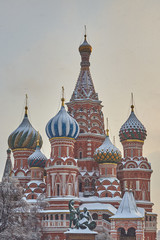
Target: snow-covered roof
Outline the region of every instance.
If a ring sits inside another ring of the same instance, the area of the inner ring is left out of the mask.
[[[95,150],[96,154],[98,152],[104,151],[102,152],[111,152],[109,153],[113,152],[117,152],[120,153],[119,149],[115,146],[114,146],[110,140],[109,136],[106,136],[105,140],[101,146]]]
[[[100,178],[98,179],[101,183],[105,180],[107,180],[111,183],[113,183],[115,180],[118,184],[119,182],[119,180],[115,177],[107,177],[105,178]]]
[[[141,219],[143,218],[143,214],[142,211],[141,211],[137,208],[136,204],[132,191],[126,191],[123,197],[119,207],[115,215],[110,218],[115,219]]]
[[[28,186],[33,183],[37,184],[38,186],[43,183],[44,184],[46,183],[40,180],[31,180],[33,181],[29,181],[27,184]]]
[[[113,214],[115,214],[117,210],[115,207],[110,204],[96,203],[85,203],[80,206],[80,210],[83,210],[84,206],[85,207],[89,210],[96,210],[94,211],[99,210],[108,211]]]
[[[114,202],[118,202],[120,203],[122,199],[118,196],[114,197],[110,198],[112,197],[105,197],[101,198],[96,196],[93,196],[89,197],[85,198],[87,197],[80,197],[81,202],[84,203],[95,203],[93,202],[98,203],[98,202],[101,203],[106,203],[106,201],[109,202],[113,203]]]

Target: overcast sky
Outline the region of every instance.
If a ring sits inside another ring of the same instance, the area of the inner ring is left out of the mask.
[[[29,99],[29,118],[35,129],[40,131],[44,142],[42,150],[48,158],[50,153],[50,144],[45,132],[45,127],[50,118],[56,114],[60,107],[61,87],[65,86],[65,99],[69,101],[78,77],[80,66],[80,57],[78,49],[83,40],[84,30],[84,25],[87,25],[87,38],[93,49],[91,57],[91,72],[95,87],[104,106],[103,110],[105,118],[109,118],[110,137],[116,136],[116,144],[122,152],[122,147],[119,141],[118,133],[121,126],[129,116],[131,100],[131,91],[134,95],[135,111],[138,118],[146,127],[148,135],[144,145],[144,155],[151,162],[153,171],[152,178],[152,200],[155,204],[154,211],[160,214],[160,201],[158,197],[160,193],[159,183],[160,179],[160,68],[160,1],[156,0],[80,0],[0,0],[0,100],[1,106],[0,132],[1,176],[3,171],[6,155],[8,137],[12,131],[16,129],[23,119],[26,93]]]

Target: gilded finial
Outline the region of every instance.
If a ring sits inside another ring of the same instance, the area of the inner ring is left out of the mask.
[[[134,111],[133,98],[133,93],[131,93],[131,111],[133,112]]]
[[[28,114],[28,95],[26,93],[26,98],[25,111],[25,116],[29,115]]]
[[[64,108],[64,100],[65,102],[64,93],[64,87],[62,85],[62,98],[61,99],[62,105]]]
[[[40,135],[38,130],[37,144],[38,148],[40,145]]]
[[[106,119],[107,123],[106,135],[109,136],[109,135],[108,122],[108,118]]]
[[[85,30],[84,40],[86,41],[87,34],[86,33],[86,25],[84,26]]]

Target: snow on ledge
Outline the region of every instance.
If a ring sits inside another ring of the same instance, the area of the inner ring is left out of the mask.
[[[77,229],[73,228],[75,229],[70,228],[65,232],[63,233],[66,234],[70,234],[68,233],[79,234],[92,234],[97,235],[98,233],[94,231],[89,230],[88,228],[84,229]]]

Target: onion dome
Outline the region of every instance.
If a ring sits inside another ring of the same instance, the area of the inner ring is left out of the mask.
[[[62,105],[60,110],[57,114],[56,116],[55,116],[47,123],[46,128],[46,133],[49,139],[55,138],[58,137],[66,137],[75,139],[78,137],[79,131],[79,126],[76,120],[69,115],[66,110],[64,106],[64,96],[62,96],[61,102],[62,100]],[[63,90],[64,92],[64,88],[62,88]]]
[[[36,149],[36,142],[38,137],[38,133],[32,126],[28,118],[28,115],[27,110],[28,112],[27,102],[25,108],[25,113],[24,118],[22,122],[16,130],[11,133],[8,139],[8,144],[10,149],[11,148],[12,150],[20,148],[20,149],[23,148],[32,149]],[[42,138],[40,135],[40,148],[42,145]],[[26,98],[27,100],[27,97]]]
[[[37,146],[35,152],[29,156],[28,161],[29,168],[30,167],[37,167],[44,168],[47,160],[46,156],[40,151],[39,139],[38,141],[37,139]]]
[[[132,103],[131,108],[131,113],[129,117],[125,123],[122,126],[119,132],[120,142],[131,139],[134,140],[139,140],[144,141],[146,139],[147,133],[147,132],[144,126],[137,118],[134,112],[134,107]]]
[[[121,153],[118,148],[114,146],[110,140],[109,135],[109,131],[107,128],[107,134],[105,140],[101,146],[95,150],[94,157],[95,160],[99,163],[116,163],[120,162],[122,155],[121,157]]]
[[[84,42],[80,45],[79,50],[80,54],[82,52],[90,52],[91,53],[92,52],[92,48],[90,44],[88,43],[86,39],[87,35],[85,33],[84,38]]]

